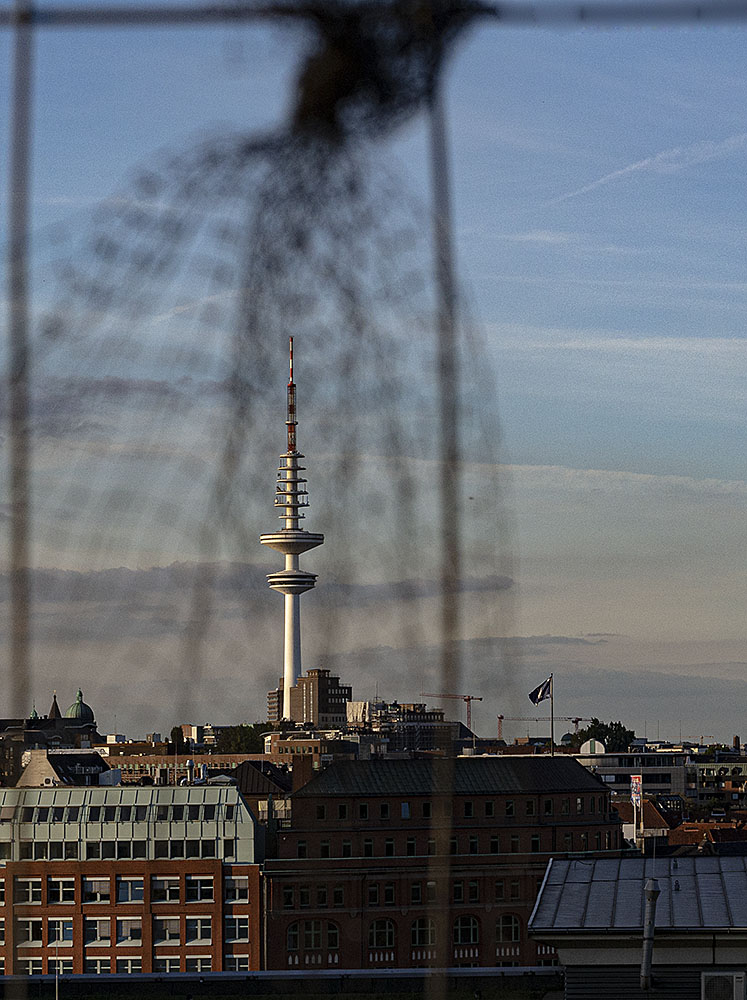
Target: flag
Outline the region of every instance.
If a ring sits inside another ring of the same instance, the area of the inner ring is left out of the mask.
[[[533,704],[537,705],[552,696],[552,674],[545,681],[532,691],[529,693],[528,697]]]

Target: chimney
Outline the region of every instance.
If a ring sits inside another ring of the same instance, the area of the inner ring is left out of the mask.
[[[643,932],[643,946],[640,977],[640,991],[649,991],[651,987],[651,972],[653,952],[656,905],[660,892],[657,880],[651,878],[646,881],[644,892],[645,896],[645,908]]]

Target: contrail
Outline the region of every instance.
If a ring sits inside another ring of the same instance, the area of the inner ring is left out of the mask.
[[[661,173],[673,173],[685,168],[725,156],[744,147],[747,143],[747,133],[739,133],[720,142],[704,141],[685,147],[678,147],[661,152],[612,172],[582,187],[551,200],[546,204],[551,205],[582,195],[622,177],[642,171],[651,171]]]

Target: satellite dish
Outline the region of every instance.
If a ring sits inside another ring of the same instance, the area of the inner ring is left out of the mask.
[[[579,751],[581,755],[596,754],[602,754],[606,753],[606,749],[602,741],[597,739],[590,739],[583,743]]]

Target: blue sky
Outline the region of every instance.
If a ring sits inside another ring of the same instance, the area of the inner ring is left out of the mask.
[[[511,605],[486,603],[479,589],[467,596],[465,684],[490,690],[474,714],[488,733],[496,711],[526,715],[525,693],[555,668],[561,713],[621,718],[641,730],[652,718],[725,736],[740,732],[747,648],[745,625],[745,403],[747,288],[745,269],[747,138],[746,27],[514,30],[485,25],[460,44],[448,70],[447,97],[458,255],[464,300],[477,332],[472,410],[498,416],[502,433],[500,451],[469,431],[467,545],[476,577],[486,573],[480,540],[498,458],[505,528],[498,564],[513,579]],[[133,170],[224,126],[252,133],[276,127],[287,107],[300,40],[293,32],[234,27],[215,29],[72,31],[39,34],[34,152],[35,311],[55,297],[49,271],[50,241],[60,223],[70,241],[84,239],[91,214],[102,198],[129,192]],[[121,405],[102,392],[83,416],[78,443],[39,440],[39,565],[87,571],[125,566],[134,571],[202,558],[198,536],[206,500],[177,454],[209,466],[221,406],[174,411],[156,443],[149,407]],[[421,687],[380,650],[413,657],[425,682],[435,619],[427,597],[418,604],[419,639],[397,627],[391,605],[371,617],[367,598],[347,616],[330,644],[323,580],[346,579],[348,557],[330,485],[339,471],[336,441],[324,435],[330,417],[307,412],[312,504],[328,543],[312,557],[321,582],[306,611],[307,666],[323,656],[340,656],[356,692],[365,697],[375,651],[392,697],[413,700]],[[247,690],[246,718],[261,717],[264,692],[280,668],[280,608],[269,599],[253,608],[263,639],[246,647],[230,614],[185,707],[220,721],[235,709],[232,684]],[[121,672],[137,663],[173,665],[182,609],[175,612],[171,638],[89,635],[55,646],[55,631],[39,632],[35,691],[43,703],[47,686],[62,687],[48,656],[59,647],[101,703],[118,696]],[[186,371],[164,360],[183,332],[175,313],[151,318],[140,349],[118,359],[118,375],[167,381]],[[429,199],[424,122],[417,119],[396,135],[381,159],[405,176],[416,203]],[[492,690],[485,641],[502,634],[559,638],[527,646]],[[171,682],[166,667],[118,724],[139,733],[160,724],[147,711]],[[351,587],[372,579],[408,579],[412,572],[373,546]],[[73,506],[82,481],[104,503],[82,502],[85,517],[58,522],[50,495]],[[370,442],[368,498],[387,474],[386,455]],[[97,362],[57,353],[45,373],[93,370]],[[367,515],[380,535],[392,534],[397,512],[383,501]],[[269,503],[247,512],[246,538],[270,529]],[[200,375],[218,379],[224,343],[213,339]],[[277,443],[254,456],[271,491]],[[266,553],[247,545],[239,558],[270,571]],[[8,92],[8,35],[0,37],[3,92]],[[278,344],[278,401],[282,408],[284,345]],[[418,572],[434,573],[433,553],[419,552]],[[237,552],[217,545],[209,556],[234,559]],[[163,351],[147,348],[156,329]],[[8,107],[2,106],[0,123],[6,135]],[[424,456],[422,481],[434,476]],[[95,417],[98,438],[86,440]],[[74,467],[78,483],[64,481]]]

